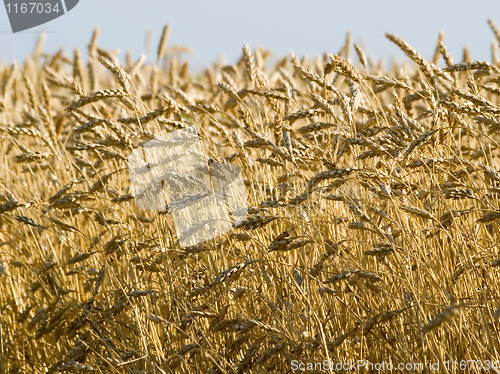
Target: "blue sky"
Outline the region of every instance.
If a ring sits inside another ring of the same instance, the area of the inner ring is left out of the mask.
[[[293,51],[298,55],[318,55],[324,52],[334,53],[342,46],[347,31],[351,30],[353,40],[363,46],[367,54],[375,58],[400,59],[404,57],[401,51],[383,36],[386,31],[402,37],[427,58],[432,55],[438,34],[442,29],[446,34],[446,43],[457,61],[461,59],[463,46],[468,45],[473,59],[490,60],[492,43],[495,39],[487,23],[489,17],[500,25],[500,1],[430,1],[408,2],[388,0],[374,1],[343,1],[311,0],[307,2],[291,0],[256,0],[243,2],[224,0],[201,1],[187,0],[178,1],[160,0],[80,0],[79,4],[69,13],[48,23],[24,32],[12,34],[8,21],[5,7],[0,6],[0,62],[22,61],[24,57],[32,52],[38,33],[42,31],[47,33],[44,51],[53,52],[63,47],[70,56],[76,46],[84,55],[95,25],[100,27],[100,46],[107,49],[131,50],[135,59],[143,52],[153,62],[162,28],[166,23],[171,25],[169,45],[187,45],[195,52],[189,57],[194,67],[202,67],[223,55],[232,63],[240,56],[242,43],[247,43],[253,48],[260,45],[273,50],[275,56],[281,56]],[[152,37],[151,49],[147,50],[145,44],[148,29]]]

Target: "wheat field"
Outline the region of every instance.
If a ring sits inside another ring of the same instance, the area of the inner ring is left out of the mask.
[[[465,48],[463,56],[452,56],[440,35],[432,59],[426,59],[397,35],[385,35],[407,58],[388,67],[369,58],[349,37],[337,54],[299,58],[292,53],[271,63],[271,51],[243,45],[241,58],[233,65],[215,64],[193,73],[184,55],[190,49],[168,44],[169,27],[165,27],[158,49],[156,63],[117,59],[115,52],[99,49],[97,28],[86,52],[44,54],[43,38],[22,65],[0,65],[0,373],[193,373],[390,372],[387,365],[406,365],[398,372],[474,373],[499,372],[500,348],[500,151],[500,30],[489,20],[494,37],[491,62],[473,60]],[[130,188],[128,156],[153,138],[186,127],[195,127],[206,154],[214,161],[240,166],[248,197],[248,214],[233,230],[210,240],[185,248],[180,247],[168,208],[161,211],[139,209]],[[333,363],[366,362],[363,367],[317,366],[326,361]]]

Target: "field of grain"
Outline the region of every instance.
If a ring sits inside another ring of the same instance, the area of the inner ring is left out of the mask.
[[[385,35],[409,58],[388,68],[372,60],[348,39],[338,53],[306,59],[291,54],[270,64],[270,51],[243,46],[241,59],[234,65],[213,64],[201,72],[192,72],[183,55],[188,48],[169,45],[167,26],[158,47],[157,63],[116,59],[114,52],[99,49],[97,28],[86,52],[44,54],[41,42],[23,64],[0,67],[0,373],[248,373],[333,372],[335,368],[316,363],[371,362],[373,367],[344,366],[344,372],[389,372],[386,365],[406,365],[398,372],[497,373],[495,361],[500,360],[500,59],[497,55],[500,31],[491,20],[494,37],[491,62],[476,61],[467,54],[452,57],[440,36],[432,60],[427,60],[396,35]],[[146,142],[174,130],[195,126],[205,152],[213,161],[240,166],[248,195],[248,216],[230,232],[185,249],[179,245],[169,211],[139,210],[130,189],[127,157]]]

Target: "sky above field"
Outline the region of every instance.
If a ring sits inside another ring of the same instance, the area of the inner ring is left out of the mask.
[[[63,47],[69,55],[77,46],[84,55],[93,30],[96,26],[100,27],[99,46],[106,49],[130,50],[135,59],[143,53],[153,62],[163,26],[168,23],[171,27],[169,45],[188,45],[194,52],[188,57],[194,67],[200,68],[224,56],[230,64],[240,56],[243,43],[248,43],[252,49],[257,46],[263,46],[272,50],[275,58],[293,51],[298,55],[319,55],[325,52],[336,53],[343,44],[348,30],[352,32],[352,40],[363,47],[367,55],[377,59],[403,59],[403,53],[384,36],[385,32],[391,32],[401,37],[426,57],[432,56],[439,32],[444,31],[446,35],[445,42],[457,61],[461,59],[464,44],[469,47],[472,59],[491,61],[491,44],[495,39],[487,23],[489,17],[500,25],[500,1],[477,0],[473,2],[457,1],[430,1],[408,2],[388,0],[372,1],[342,1],[312,0],[308,1],[276,0],[231,1],[227,0],[195,1],[184,0],[173,1],[163,0],[80,0],[79,4],[65,15],[45,24],[13,35],[8,21],[6,8],[0,5],[0,62],[21,61],[32,52],[40,31],[47,33],[44,51],[52,53]]]

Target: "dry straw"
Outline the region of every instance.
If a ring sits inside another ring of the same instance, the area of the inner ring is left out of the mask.
[[[77,50],[44,55],[41,42],[22,64],[0,65],[0,302],[1,308],[0,373],[32,372],[223,373],[291,372],[293,361],[308,362],[363,360],[390,363],[500,360],[499,318],[500,166],[500,92],[498,59],[479,61],[452,56],[440,34],[431,60],[427,60],[399,36],[387,35],[414,63],[402,68],[401,60],[388,69],[374,62],[355,44],[356,61],[349,61],[350,36],[338,54],[300,58],[294,55],[275,60],[266,49],[243,46],[241,58],[233,65],[214,64],[192,73],[181,46],[167,45],[170,29],[166,26],[158,46],[156,64],[144,59],[120,61],[115,52],[101,49],[98,44],[99,29],[94,30],[86,57]],[[215,187],[200,189],[202,177],[193,170],[167,172],[165,162],[179,163],[185,153],[151,160],[137,172],[158,172],[159,184],[141,192],[130,188],[128,156],[169,131],[195,126],[208,163],[200,168],[228,162],[239,169],[247,194],[247,210],[227,206],[233,226],[230,232],[183,249],[178,243],[213,225],[213,211],[200,209],[203,219],[178,233],[174,218],[207,198]],[[161,211],[141,210],[140,199],[150,194],[165,204]],[[181,191],[168,205],[163,191]],[[494,39],[500,39],[497,27],[490,21]],[[466,372],[481,373],[484,369],[471,365]],[[449,373],[463,372],[450,367]]]

